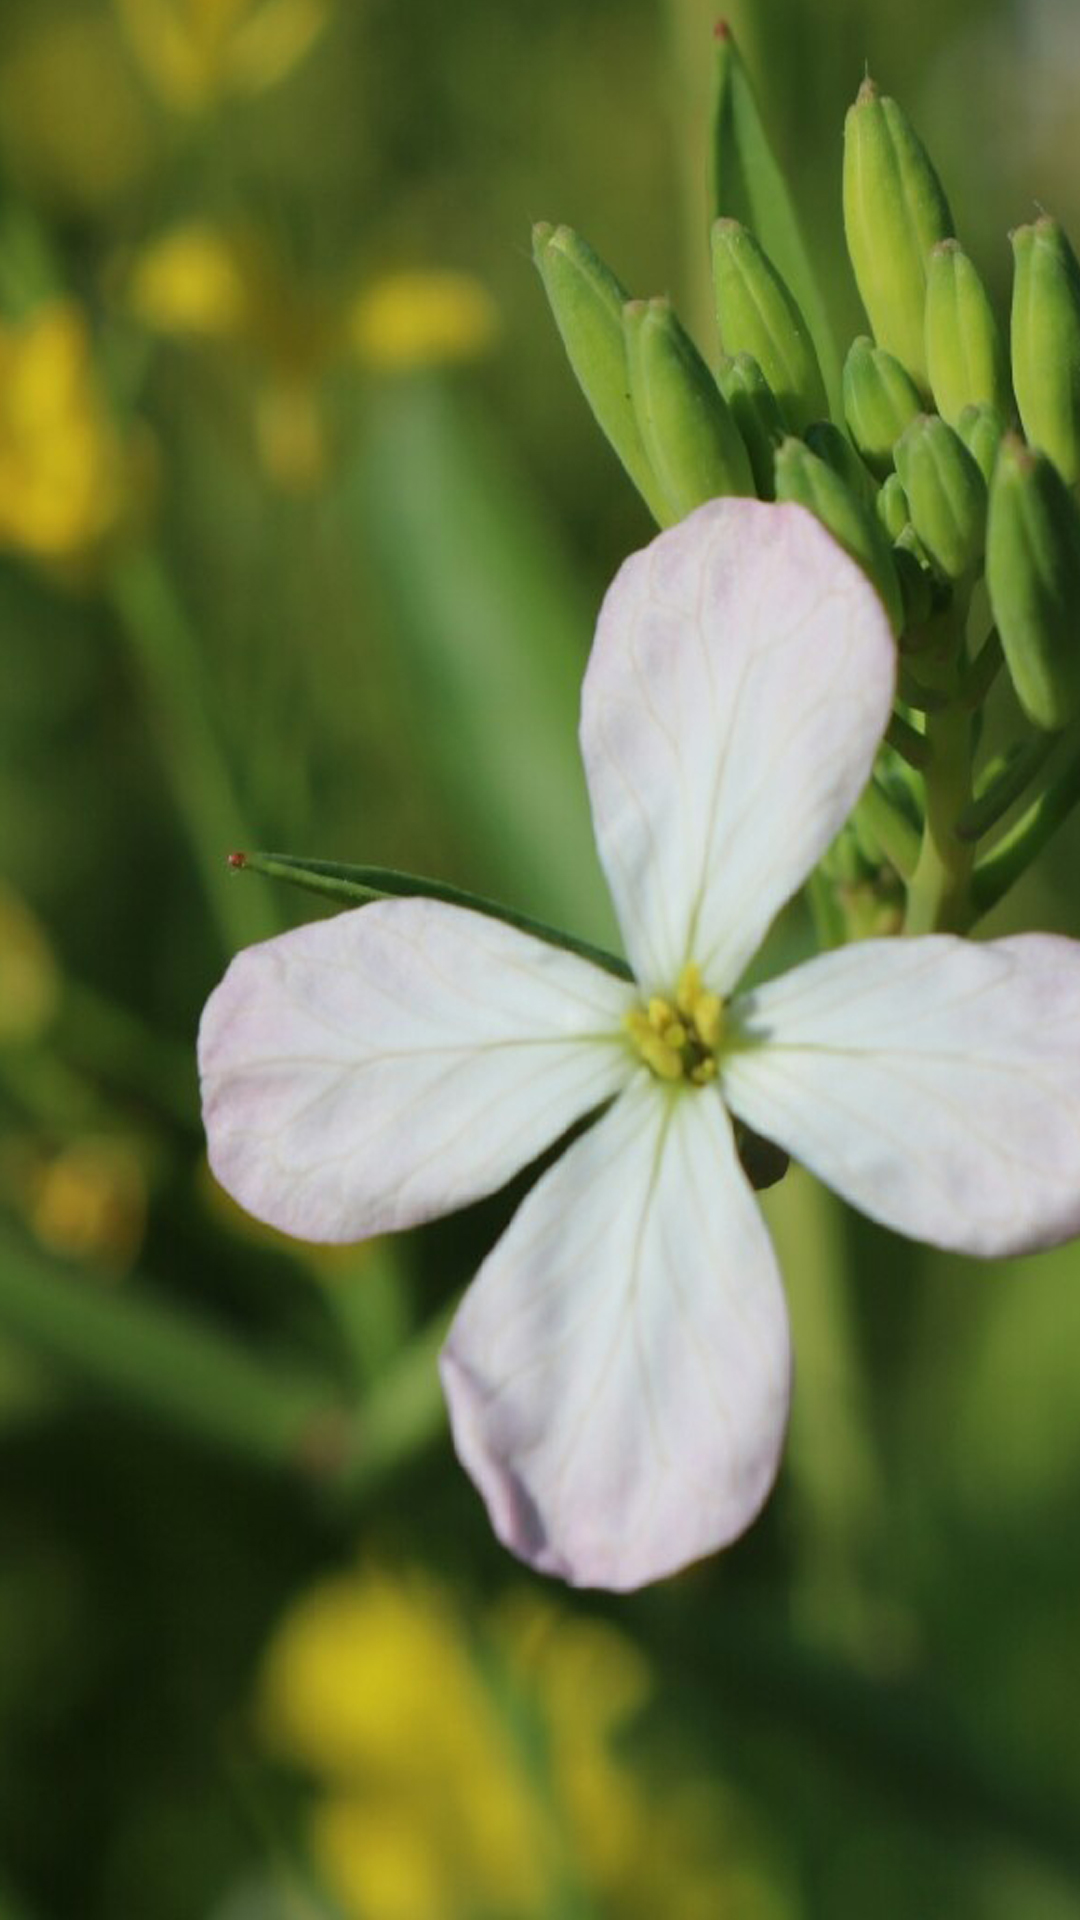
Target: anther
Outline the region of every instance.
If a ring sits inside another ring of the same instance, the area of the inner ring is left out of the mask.
[[[698,994],[693,1011],[693,1023],[698,1036],[705,1047],[711,1049],[716,1047],[720,1038],[723,1022],[722,1004],[719,996],[713,992],[703,991]]]

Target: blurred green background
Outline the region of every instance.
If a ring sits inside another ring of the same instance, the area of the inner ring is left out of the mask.
[[[231,847],[260,846],[436,873],[603,939],[610,934],[575,753],[576,694],[603,585],[651,527],[574,389],[529,259],[529,223],[541,216],[577,225],[639,294],[670,290],[704,333],[703,156],[712,8],[695,0],[458,0],[43,0],[4,0],[0,48],[0,1920],[914,1920],[1063,1920],[1080,1912],[1080,1250],[985,1269],[892,1241],[793,1172],[769,1200],[794,1318],[800,1375],[786,1466],[764,1519],[728,1554],[630,1600],[566,1594],[507,1560],[448,1447],[433,1367],[444,1318],[522,1189],[398,1243],[317,1255],[253,1227],[213,1188],[202,1154],[192,1053],[199,1007],[237,946],[307,916],[306,902],[224,867]],[[1012,226],[1043,204],[1080,232],[1080,17],[1072,0],[747,0],[729,7],[802,202],[845,337],[860,326],[838,221],[841,119],[866,66],[912,113],[947,182],[961,233],[1003,305]],[[1076,834],[1064,836],[998,923],[1080,930]]]

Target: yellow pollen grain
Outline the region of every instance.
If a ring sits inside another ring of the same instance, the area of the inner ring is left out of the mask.
[[[649,1024],[657,1033],[663,1033],[665,1029],[675,1018],[675,1010],[667,1000],[657,995],[649,999],[647,1014]]]
[[[688,1030],[682,1022],[675,1020],[664,1028],[661,1037],[666,1045],[677,1051],[681,1050],[687,1044],[689,1037]]]
[[[702,1061],[691,1069],[689,1076],[693,1084],[700,1086],[708,1084],[717,1078],[718,1066],[715,1058],[711,1057]]]

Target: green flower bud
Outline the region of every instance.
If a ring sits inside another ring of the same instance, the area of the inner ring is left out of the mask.
[[[828,404],[818,360],[806,323],[788,289],[752,235],[736,220],[720,219],[712,226],[712,263],[717,315],[722,348],[728,356],[747,352],[755,358],[791,429],[801,432],[811,420],[828,414]]]
[[[937,415],[921,415],[906,431],[895,448],[896,469],[906,493],[912,526],[938,569],[948,580],[957,581],[974,567],[984,547],[987,503],[986,484],[978,465],[956,433]]]
[[[938,412],[954,428],[965,406],[986,403],[1005,418],[1012,405],[1008,363],[1004,343],[986,292],[975,267],[956,240],[947,238],[933,247],[929,255],[925,316],[926,354],[930,383]]]
[[[928,256],[932,247],[953,232],[952,218],[939,179],[907,116],[894,100],[881,95],[868,77],[845,121],[843,184],[844,222],[848,249],[861,298],[877,343],[895,354],[922,389],[927,387],[924,317]]]
[[[897,359],[883,348],[875,348],[867,336],[860,336],[851,344],[843,370],[843,399],[846,422],[857,448],[874,471],[883,476],[892,468],[894,443],[923,409],[917,386]]]
[[[906,494],[898,475],[894,472],[887,477],[879,490],[876,501],[877,512],[890,541],[895,542],[909,523],[910,515]]]
[[[1014,252],[1014,282],[1011,327],[1013,379],[1022,424],[1028,441],[1049,455],[1070,485],[1080,478],[1080,266],[1061,225],[1046,215],[1018,229],[1011,236]]]
[[[717,383],[738,427],[749,456],[757,492],[762,499],[772,500],[774,487],[774,453],[786,430],[779,405],[756,360],[748,352],[722,358],[717,371]]]
[[[808,325],[829,393],[831,413],[839,389],[840,361],[828,307],[821,294],[815,264],[816,252],[807,244],[785,176],[778,165],[764,125],[755,92],[729,25],[722,21],[716,26],[710,159],[711,217],[734,217],[752,231],[792,293]]]
[[[1080,507],[1050,458],[1027,447],[1018,435],[1007,434],[1002,441],[990,491],[986,570],[991,606],[1016,694],[1025,714],[1037,726],[1051,732],[1065,726],[1080,706],[1080,634],[1077,610],[1080,606]]]
[[[681,519],[703,502],[719,495],[753,495],[754,486],[749,457],[735,421],[714,379],[666,299],[627,302],[623,314],[631,395],[643,443],[667,504],[663,524]]]
[[[881,597],[894,632],[899,636],[903,621],[902,599],[888,541],[873,508],[866,505],[826,462],[793,437],[785,440],[776,455],[776,499],[800,504],[812,511],[866,574]]]
[[[596,420],[657,521],[664,523],[665,500],[644,447],[630,395],[622,312],[628,294],[590,246],[568,227],[538,223],[533,230],[534,257],[573,371]]]
[[[987,405],[966,406],[955,423],[956,431],[979,466],[989,486],[998,450],[1005,428],[1005,422],[995,409]]]
[[[805,435],[806,444],[842,478],[856,496],[873,506],[877,493],[876,483],[846,434],[830,421],[817,421],[808,426]]]

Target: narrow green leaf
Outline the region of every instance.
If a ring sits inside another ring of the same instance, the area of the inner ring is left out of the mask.
[[[230,855],[230,865],[239,870],[248,870],[282,880],[345,906],[360,906],[386,897],[420,897],[434,899],[494,918],[580,956],[625,980],[635,977],[625,962],[613,954],[536,919],[452,885],[391,869],[345,864],[272,853],[247,852]]]
[[[569,923],[603,944],[615,938],[614,921],[596,850],[577,738],[580,691],[599,595],[576,576],[551,521],[517,467],[494,422],[442,380],[420,378],[388,385],[372,399],[349,505],[385,599],[415,721],[414,739],[426,753],[441,802],[482,883],[514,904]]]
[[[721,21],[716,30],[712,134],[710,150],[711,218],[732,217],[749,227],[791,291],[807,323],[817,353],[834,420],[841,422],[841,360],[835,335],[787,183],[770,145],[752,84],[729,26]]]
[[[302,1471],[318,1438],[328,1439],[332,1429],[347,1430],[348,1410],[332,1385],[279,1362],[261,1358],[217,1328],[162,1301],[133,1279],[119,1292],[92,1287],[5,1228],[0,1231],[0,1333],[26,1347],[37,1358],[115,1402],[144,1410],[156,1419],[222,1449],[268,1466]]]

